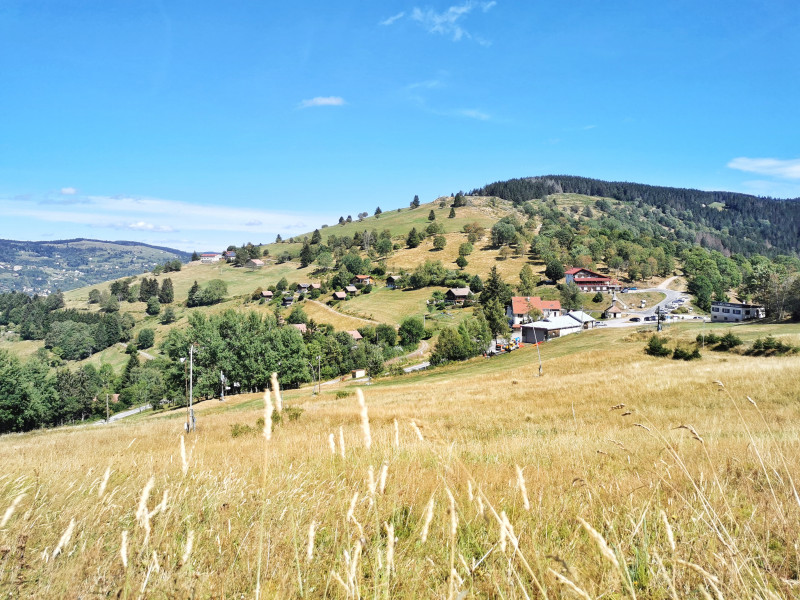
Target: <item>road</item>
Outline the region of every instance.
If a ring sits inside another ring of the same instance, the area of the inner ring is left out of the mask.
[[[110,416],[108,423],[112,423],[119,420],[142,412],[151,408],[151,404],[146,404],[135,408],[120,412]],[[96,422],[96,424],[108,424],[103,420]]]
[[[373,320],[355,316],[342,312],[338,311],[327,305],[321,302],[314,300],[308,300],[308,301],[317,305],[337,315],[351,318],[373,324],[381,324],[380,322]]]
[[[672,277],[665,280],[656,287],[635,290],[638,292],[658,292],[665,295],[664,299],[651,307],[622,318],[615,320],[608,320],[603,322],[609,327],[618,327],[639,326],[643,323],[653,323],[644,321],[636,322],[629,322],[630,316],[634,316],[643,318],[656,315],[658,308],[666,305],[680,298],[684,298],[688,301],[690,297],[689,294],[669,289],[668,287],[677,277]],[[624,302],[626,294],[621,293],[618,298]],[[683,318],[693,318],[689,314]]]

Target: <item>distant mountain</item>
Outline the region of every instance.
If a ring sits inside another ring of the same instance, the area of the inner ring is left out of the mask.
[[[0,292],[18,291],[31,294],[49,294],[59,289],[63,291],[149,271],[157,265],[177,259],[184,263],[190,259],[191,254],[180,250],[130,241],[104,241],[80,238],[67,240],[45,241],[24,241],[0,240]]]
[[[660,213],[658,222],[673,231],[678,239],[733,253],[774,255],[783,254],[798,256],[800,252],[800,198],[784,200],[725,191],[704,191],[692,189],[666,187],[626,182],[611,182],[577,176],[548,175],[496,182],[473,191],[472,194],[495,196],[520,204],[532,199],[539,199],[555,193],[571,193],[615,199],[623,202],[652,207]]]

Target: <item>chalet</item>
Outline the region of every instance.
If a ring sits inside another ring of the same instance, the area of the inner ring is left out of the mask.
[[[566,283],[574,282],[583,292],[598,292],[619,291],[622,287],[619,281],[612,278],[590,270],[585,268],[571,268],[565,272],[565,279]]]
[[[363,337],[357,330],[351,330],[346,332],[347,333],[352,337],[354,341],[358,341],[364,338]]]
[[[236,252],[234,251],[225,251],[227,252],[223,252],[223,256],[228,263],[234,262],[236,259]]]
[[[462,304],[471,296],[471,291],[469,287],[463,288],[454,288],[448,289],[445,295],[445,301],[454,304]]]
[[[319,283],[311,283],[310,285],[310,289],[315,290],[321,290],[321,284]]]
[[[758,305],[722,302],[713,301],[711,308],[711,322],[739,322],[749,320],[760,319],[765,317],[765,309],[763,305]]]
[[[294,294],[291,292],[284,292],[282,300],[282,304],[284,307],[291,306],[294,302]]]
[[[400,280],[400,276],[394,275],[389,275],[386,279],[386,284],[389,289],[395,289],[397,286]]]
[[[561,313],[561,306],[558,300],[552,301],[543,300],[539,297],[511,297],[511,303],[507,308],[506,312],[512,326],[533,321],[529,314],[535,309],[540,311],[543,318],[554,316],[559,316]]]
[[[622,310],[617,306],[615,302],[611,302],[613,303],[602,313],[602,319],[616,319],[622,317]]]
[[[296,324],[291,324],[291,326],[297,329],[301,334],[305,334],[307,331],[307,327],[305,323],[298,323]]]
[[[359,284],[366,285],[373,283],[372,282],[371,276],[367,275],[356,275],[353,279],[351,283],[355,284]]]
[[[204,253],[200,255],[200,259],[201,263],[206,264],[210,264],[219,262],[222,258],[221,254],[213,253]]]
[[[262,268],[264,266],[264,262],[259,259],[250,259],[245,263],[245,267],[249,268],[250,270],[254,270]]]
[[[347,294],[343,291],[338,291],[333,293],[333,299],[336,300],[346,300],[347,296]]]
[[[355,295],[358,291],[358,289],[353,285],[349,285],[344,288],[345,292],[350,295]]]
[[[301,293],[305,293],[311,289],[311,284],[309,283],[298,283],[297,286],[297,292]]]
[[[269,290],[262,290],[261,295],[262,297],[267,299],[270,300],[273,298],[273,292]]]

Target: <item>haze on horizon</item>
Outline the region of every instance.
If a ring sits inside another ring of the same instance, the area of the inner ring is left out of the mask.
[[[553,173],[786,197],[800,197],[800,115],[796,109],[800,52],[796,43],[800,5],[786,0],[766,4],[681,1],[650,6],[628,0],[604,6],[589,1],[514,3],[504,0],[423,3],[399,1],[376,4],[310,2],[276,7],[254,2],[223,6],[213,2],[147,1],[133,4],[5,1],[0,8],[0,68],[6,93],[0,95],[0,239],[130,239],[188,250],[290,236],[359,212],[406,206],[416,193],[423,201],[501,179]]]

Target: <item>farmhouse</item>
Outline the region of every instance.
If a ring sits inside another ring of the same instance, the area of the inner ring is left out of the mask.
[[[357,293],[358,289],[353,285],[349,285],[344,288],[344,289],[347,294],[354,295]]]
[[[336,300],[345,300],[347,296],[347,294],[343,291],[338,291],[333,293],[333,299]]]
[[[220,261],[222,257],[220,254],[214,253],[203,253],[200,257],[200,261],[204,264],[208,264],[215,263]]]
[[[311,284],[309,283],[298,283],[297,286],[297,292],[304,293],[311,289]]]
[[[450,303],[455,304],[463,304],[468,299],[471,294],[471,291],[469,287],[463,288],[454,288],[448,289],[445,295],[445,300]]]
[[[619,281],[612,278],[590,270],[585,268],[571,268],[565,272],[565,279],[566,283],[574,282],[583,292],[604,291],[619,291],[622,287]]]
[[[282,305],[285,307],[290,306],[294,303],[294,294],[291,292],[284,292],[282,301]]]
[[[758,305],[722,302],[712,301],[711,312],[711,322],[739,322],[749,320],[760,319],[765,317],[765,309],[763,305]]]
[[[371,276],[367,275],[356,275],[353,279],[351,283],[355,284],[359,284],[366,285],[373,283],[372,282]]]
[[[510,305],[506,309],[506,313],[512,326],[533,321],[533,319],[530,315],[532,311],[536,310],[540,311],[543,318],[554,316],[559,316],[561,313],[561,306],[559,300],[551,301],[543,300],[539,297],[512,297]]]
[[[389,289],[395,289],[397,286],[400,280],[400,276],[394,275],[389,275],[386,279],[386,284]]]
[[[236,259],[236,252],[234,251],[227,251],[222,253],[224,257],[228,263],[234,262]]]
[[[244,265],[251,270],[259,269],[264,266],[264,262],[259,259],[249,259]]]
[[[261,295],[264,298],[271,300],[273,297],[273,292],[269,290],[262,290]]]

